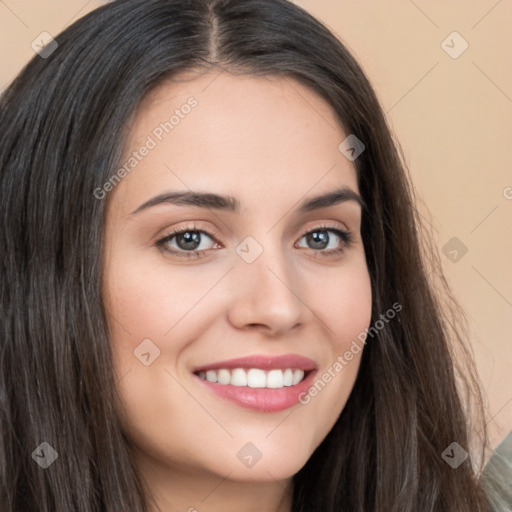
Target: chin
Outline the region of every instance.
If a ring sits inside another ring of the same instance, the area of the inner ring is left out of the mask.
[[[267,482],[288,479],[296,474],[306,463],[312,454],[312,450],[306,450],[304,441],[298,438],[296,447],[291,449],[281,443],[267,443],[260,443],[261,449],[257,447],[258,442],[245,444],[232,455],[225,455],[230,452],[225,450],[221,465],[219,458],[215,458],[215,467],[210,469],[226,478],[229,473],[229,480],[244,482]]]

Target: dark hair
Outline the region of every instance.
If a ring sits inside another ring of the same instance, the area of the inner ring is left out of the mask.
[[[46,58],[36,55],[3,94],[0,103],[1,296],[2,336],[0,343],[0,494],[2,511],[105,512],[148,511],[148,502],[117,415],[119,405],[108,337],[108,316],[102,301],[102,246],[106,201],[98,200],[93,192],[111,178],[119,163],[131,118],[143,97],[166,78],[185,70],[288,77],[308,86],[332,106],[346,134],[355,134],[367,147],[355,162],[359,189],[366,204],[361,227],[373,294],[372,323],[396,301],[403,306],[397,321],[389,322],[366,346],[353,392],[334,427],[294,479],[293,512],[485,511],[488,507],[470,457],[454,470],[441,456],[453,441],[469,451],[471,432],[466,399],[472,392],[478,413],[482,405],[474,369],[467,346],[465,323],[441,273],[435,250],[425,241],[408,172],[368,79],[344,45],[310,14],[285,0],[117,0],[88,14],[56,37],[58,48]],[[59,462],[43,470],[32,459],[32,452],[45,441],[58,452]],[[438,274],[441,296],[431,277]]]

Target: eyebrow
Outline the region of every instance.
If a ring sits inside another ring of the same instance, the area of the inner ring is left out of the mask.
[[[207,193],[188,191],[175,191],[159,195],[147,201],[134,210],[131,214],[135,214],[152,207],[164,203],[168,203],[179,206],[189,206],[226,211],[235,213],[239,213],[241,209],[241,204],[239,200],[232,196],[225,196],[212,193]],[[366,205],[361,196],[348,187],[345,186],[327,193],[309,198],[301,203],[298,209],[299,213],[306,213],[315,210],[332,206],[349,201],[354,201],[360,205],[362,209],[366,209]]]

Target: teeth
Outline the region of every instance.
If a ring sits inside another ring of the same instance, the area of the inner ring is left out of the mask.
[[[231,376],[231,382],[230,380],[231,385],[236,386],[247,386],[248,384],[248,380],[246,372],[242,369],[238,368],[233,370]]]
[[[206,380],[210,382],[217,382],[218,379],[217,372],[213,370],[208,370],[206,373]]]
[[[248,383],[247,385],[252,388],[262,388],[266,387],[266,375],[264,370],[258,369],[250,369],[247,373],[247,379]]]
[[[267,379],[266,383],[268,388],[282,388],[284,385],[284,375],[282,370],[270,370],[267,375]]]
[[[304,371],[298,369],[294,371],[292,380],[292,384],[295,385],[299,383],[304,377]]]
[[[229,384],[231,380],[231,375],[229,370],[224,369],[220,369],[218,372],[218,383],[221,384]]]
[[[286,369],[284,373],[284,375],[283,382],[285,386],[291,386],[293,383],[293,370],[291,369]]]
[[[224,385],[241,386],[255,388],[268,388],[275,389],[292,386],[297,384],[304,379],[305,371],[298,369],[275,369],[267,371],[256,368],[247,369],[237,368],[232,370],[224,369],[203,371],[199,372],[199,377],[203,380]]]

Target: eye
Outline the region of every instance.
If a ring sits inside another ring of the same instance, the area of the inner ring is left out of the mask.
[[[175,229],[172,233],[157,241],[155,245],[166,251],[181,257],[199,257],[204,256],[206,252],[213,247],[208,247],[208,243],[204,243],[206,239],[213,240],[217,246],[216,234],[207,232],[194,226]]]
[[[319,252],[322,256],[329,256],[340,253],[349,247],[353,241],[353,237],[350,231],[343,230],[335,226],[318,226],[304,234],[301,239],[305,238],[307,243],[315,252]]]
[[[191,258],[197,258],[206,256],[209,250],[221,247],[217,239],[217,234],[213,232],[209,232],[194,225],[176,229],[169,234],[157,241],[155,245],[164,251],[180,257]],[[336,226],[329,226],[321,225],[303,234],[300,240],[305,239],[310,249],[322,256],[329,257],[340,253],[350,246],[353,241],[352,233],[341,229]],[[209,248],[208,239],[211,241]]]

